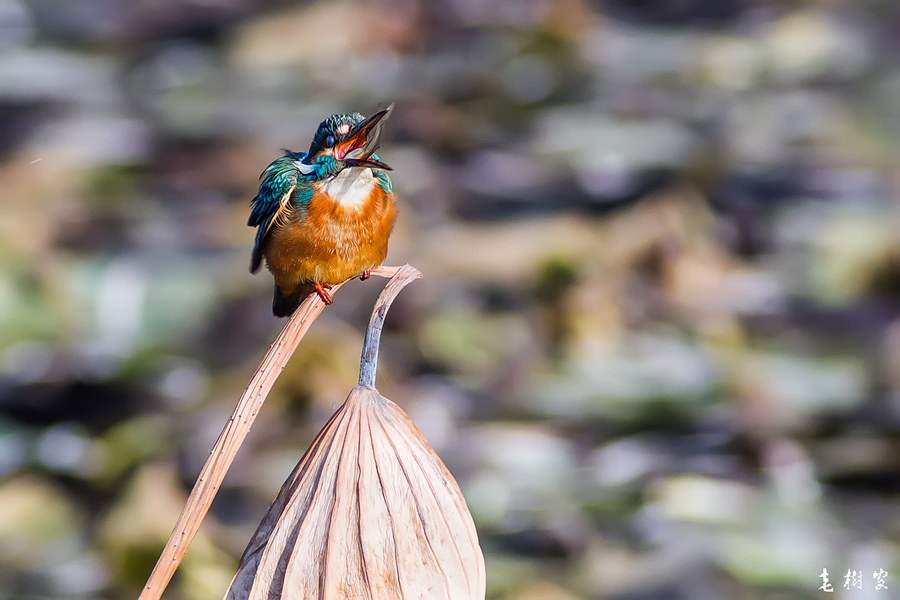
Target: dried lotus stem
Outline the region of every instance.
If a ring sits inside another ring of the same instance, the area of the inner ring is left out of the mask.
[[[407,264],[401,267],[388,282],[377,300],[370,319],[363,345],[360,367],[359,386],[375,387],[375,379],[381,335],[386,315],[393,301],[402,289],[411,282],[422,277],[421,272]]]

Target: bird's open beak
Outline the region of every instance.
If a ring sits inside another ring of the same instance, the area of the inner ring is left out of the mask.
[[[352,167],[367,167],[387,170],[391,170],[391,166],[371,157],[380,144],[381,129],[393,107],[391,106],[374,114],[355,127],[350,133],[347,139],[336,145],[334,150],[335,158]]]

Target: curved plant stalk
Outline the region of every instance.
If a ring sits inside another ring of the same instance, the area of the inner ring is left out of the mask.
[[[384,289],[374,309],[363,347],[359,383],[317,436],[282,487],[246,549],[224,600],[426,600],[483,600],[485,592],[485,567],[474,524],[457,483],[410,419],[396,404],[381,395],[374,386],[380,336],[387,309],[401,288],[422,274],[407,265],[401,268]]]
[[[156,600],[160,598],[197,532],[227,472],[269,392],[302,338],[326,305],[317,294],[311,294],[300,306],[286,324],[270,348],[245,389],[235,409],[216,442],[196,481],[183,510],[149,578],[140,595],[138,600]],[[396,267],[383,266],[372,269],[371,275],[390,278],[408,266]],[[341,286],[334,286],[334,292]]]

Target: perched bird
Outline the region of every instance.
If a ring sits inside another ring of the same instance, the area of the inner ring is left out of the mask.
[[[386,172],[392,169],[373,154],[378,146],[382,126],[392,107],[366,118],[358,113],[331,116],[320,123],[307,153],[287,150],[263,171],[258,193],[252,202],[248,225],[258,229],[252,254],[250,271],[255,274],[264,258],[275,279],[273,313],[280,318],[291,315],[305,297],[315,290],[326,304],[332,304],[331,287],[358,276],[367,279],[371,269],[381,264],[387,254],[388,242],[397,214],[391,182]]]

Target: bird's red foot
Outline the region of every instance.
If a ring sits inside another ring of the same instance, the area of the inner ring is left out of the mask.
[[[371,269],[366,269],[359,277],[360,281],[365,281],[371,277]]]
[[[330,292],[331,286],[328,286],[320,284],[314,284],[314,288],[316,292],[327,306],[333,303],[333,297]]]

